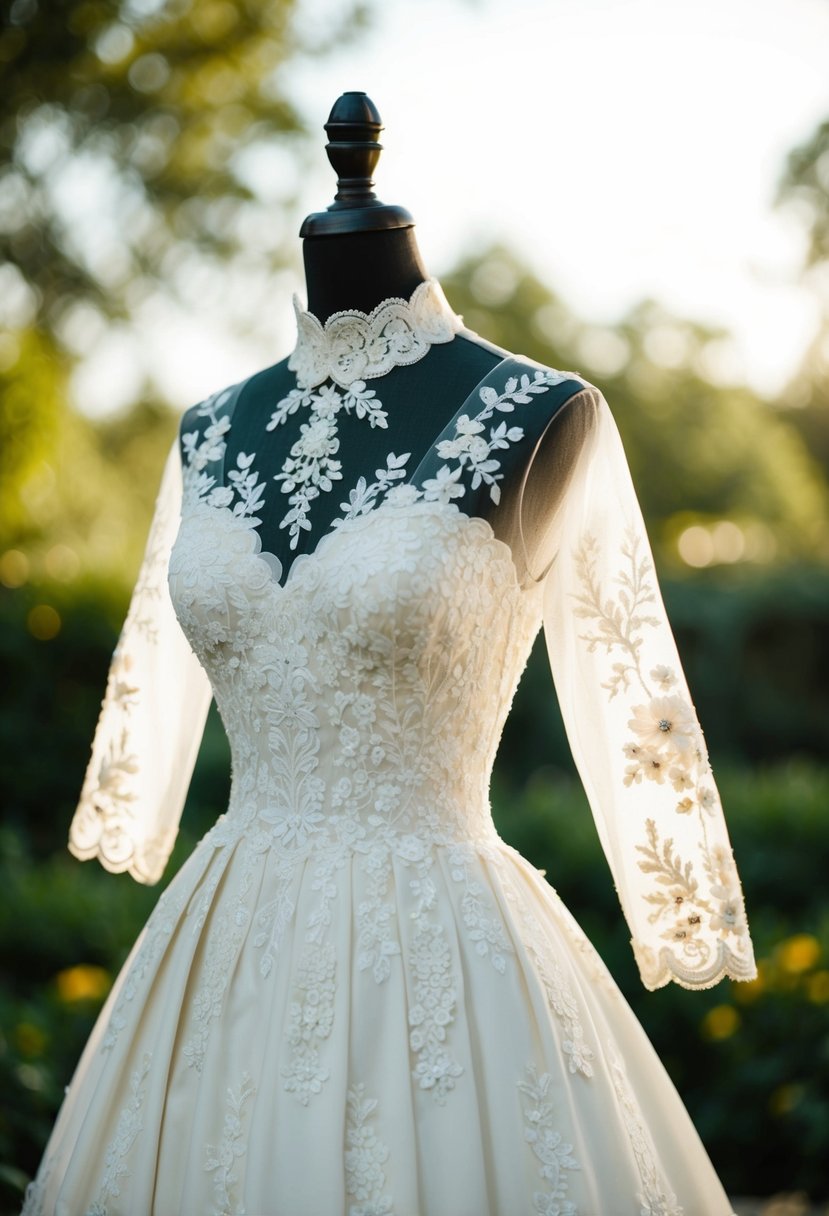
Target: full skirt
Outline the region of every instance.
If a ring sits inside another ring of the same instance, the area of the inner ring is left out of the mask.
[[[424,847],[415,840],[388,856],[355,847],[325,866],[311,855],[292,864],[243,838],[220,847],[208,835],[165,891],[113,987],[79,1063],[24,1210],[27,1216],[476,1216],[730,1216],[731,1207],[682,1102],[642,1029],[597,954],[541,873],[503,841]]]

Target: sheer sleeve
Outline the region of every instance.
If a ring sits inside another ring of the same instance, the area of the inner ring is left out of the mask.
[[[79,803],[70,827],[69,850],[82,861],[96,856],[107,870],[130,873],[137,881],[152,884],[159,880],[174,843],[212,695],[208,678],[190,648],[175,616],[167,585],[168,561],[180,520],[182,480],[178,443],[173,444],[164,471],[144,556],[126,619],[111,662],[106,690]]]
[[[644,986],[655,990],[672,980],[687,988],[708,988],[726,976],[744,981],[756,975],[739,878],[733,859],[721,804],[654,570],[650,546],[616,424],[602,394],[591,386],[570,404],[594,413],[555,528],[556,554],[543,577],[543,622],[550,663],[572,752],[584,786],[631,934],[633,948]]]

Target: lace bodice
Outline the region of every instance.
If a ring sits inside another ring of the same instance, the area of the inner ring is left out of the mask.
[[[186,634],[210,676],[233,754],[234,791],[229,812],[214,831],[222,839],[260,831],[288,859],[332,849],[428,848],[431,843],[495,838],[488,802],[489,777],[505,716],[539,624],[539,588],[522,594],[508,548],[493,536],[487,524],[437,500],[394,500],[352,520],[322,542],[315,553],[294,566],[283,589],[275,586],[270,567],[258,554],[250,530],[231,513],[202,507],[186,516],[171,556],[170,573],[173,601]],[[489,661],[494,649],[502,660]]]
[[[644,983],[707,986],[725,975],[748,979],[755,971],[737,874],[704,743],[657,586],[648,541],[613,418],[600,391],[574,375],[512,359],[499,361],[422,453],[414,471],[391,458],[372,481],[359,478],[328,529],[286,569],[261,536],[264,475],[247,456],[226,462],[234,425],[234,392],[217,396],[197,409],[198,430],[184,429],[184,464],[171,452],[142,574],[118,649],[70,846],[75,853],[154,882],[171,847],[197,737],[212,690],[231,742],[234,770],[230,807],[211,832],[213,842],[270,850],[287,869],[312,851],[335,868],[353,850],[381,865],[390,854],[415,859],[437,843],[497,844],[487,793],[496,746],[534,637],[542,625],[567,732],[621,900]],[[527,578],[514,548],[495,533],[504,463],[525,437],[535,439],[575,408],[590,415],[589,438],[551,519],[553,558],[542,579]],[[351,381],[355,414],[364,390]],[[162,705],[164,739],[153,716]]]

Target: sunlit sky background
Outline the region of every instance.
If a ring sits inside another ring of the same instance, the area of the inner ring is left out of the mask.
[[[584,320],[609,325],[644,295],[658,298],[680,316],[727,327],[735,336],[731,373],[771,398],[794,370],[818,323],[817,296],[797,284],[805,238],[798,218],[772,209],[785,155],[829,113],[829,4],[824,0],[500,0],[384,0],[371,27],[351,45],[318,61],[295,62],[289,67],[288,93],[320,133],[318,170],[305,179],[287,230],[297,231],[303,215],[332,201],[334,181],[324,153],[323,124],[336,97],[346,89],[364,89],[379,107],[386,127],[376,186],[382,200],[405,204],[415,215],[419,245],[429,270],[440,277],[461,256],[496,240],[513,248]],[[109,340],[76,379],[78,397],[92,414],[112,408],[129,398],[128,354],[136,338],[151,353],[152,373],[163,390],[181,407],[284,356],[294,343],[290,288],[304,289],[300,276],[274,282],[272,324],[265,342],[230,340],[220,312],[148,324],[145,332]],[[265,193],[281,194],[279,160],[249,168]],[[300,19],[312,27],[337,8],[336,0],[305,0]]]

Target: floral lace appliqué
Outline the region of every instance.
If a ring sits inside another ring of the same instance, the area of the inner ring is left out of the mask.
[[[538,1162],[540,1175],[546,1185],[546,1191],[538,1191],[533,1194],[533,1212],[540,1216],[578,1216],[578,1210],[575,1204],[567,1198],[569,1187],[568,1173],[579,1170],[580,1166],[573,1155],[573,1146],[565,1142],[555,1125],[551,1088],[555,1089],[552,1075],[545,1072],[539,1077],[535,1065],[531,1063],[526,1066],[524,1080],[517,1084],[523,1097],[522,1102],[525,1124],[525,1139]]]
[[[318,947],[306,947],[299,965],[296,980],[296,994],[290,1006],[286,1036],[291,1048],[291,1061],[283,1070],[285,1091],[293,1092],[300,1103],[308,1105],[311,1095],[320,1093],[323,1085],[329,1076],[329,1071],[320,1059],[320,1045],[330,1034],[333,1025],[336,963],[333,945],[325,943]]]
[[[353,309],[333,314],[323,325],[313,314],[302,309],[295,296],[294,301],[298,335],[296,347],[289,360],[289,366],[295,373],[300,388],[313,388],[329,379],[341,387],[350,388],[356,381],[383,376],[394,367],[412,364],[424,356],[431,345],[449,342],[462,327],[462,321],[451,309],[438,282],[430,278],[417,287],[408,301],[398,297],[384,301],[368,315]]]
[[[121,1112],[112,1138],[108,1146],[104,1160],[104,1169],[99,1188],[97,1205],[105,1215],[107,1201],[121,1197],[121,1186],[130,1173],[127,1162],[130,1152],[144,1125],[142,1111],[145,1095],[146,1082],[151,1066],[151,1056],[147,1052],[130,1078],[130,1098]]]
[[[347,1109],[345,1165],[347,1194],[352,1201],[348,1208],[348,1216],[394,1216],[394,1207],[389,1194],[383,1194],[386,1180],[383,1167],[389,1156],[388,1148],[379,1138],[369,1120],[376,1111],[378,1103],[376,1099],[366,1097],[364,1084],[360,1082],[350,1088],[347,1097]]]
[[[463,884],[462,909],[464,923],[478,956],[489,959],[496,972],[504,976],[507,965],[507,955],[514,954],[514,950],[507,939],[502,921],[491,900],[486,897],[484,886],[470,875],[470,864],[474,851],[457,844],[450,849],[449,856],[453,880]]]
[[[293,444],[280,472],[274,475],[274,480],[281,483],[282,492],[289,494],[289,508],[280,523],[280,527],[289,527],[290,549],[296,549],[301,531],[312,529],[308,517],[312,503],[323,493],[331,492],[335,481],[343,480],[342,465],[336,457],[339,447],[337,420],[341,412],[367,419],[371,427],[387,428],[387,414],[375,392],[361,380],[357,380],[343,393],[331,384],[315,390],[294,389],[277,405],[265,429],[273,430],[300,407],[308,410],[309,420],[301,424],[299,437]]]
[[[623,1064],[613,1043],[608,1041],[606,1048],[612,1082],[621,1108],[643,1188],[637,1199],[641,1206],[639,1216],[684,1216],[683,1209],[678,1203],[676,1197],[665,1184],[657,1167],[652,1142],[645,1128],[640,1109],[630,1088]]]
[[[419,925],[412,948],[410,962],[415,975],[414,998],[409,1008],[410,1046],[419,1058],[412,1075],[422,1089],[431,1089],[437,1102],[443,1104],[456,1079],[464,1070],[450,1054],[447,1044],[447,1028],[454,1020],[456,997],[451,970],[451,955],[442,926],[425,919]]]
[[[205,1171],[213,1174],[214,1204],[211,1216],[244,1216],[244,1210],[239,1201],[234,1199],[233,1193],[240,1180],[234,1165],[246,1154],[246,1140],[243,1126],[244,1108],[249,1099],[255,1094],[256,1088],[248,1074],[244,1073],[238,1090],[227,1089],[227,1105],[221,1139],[217,1146],[208,1145],[205,1152]]]

